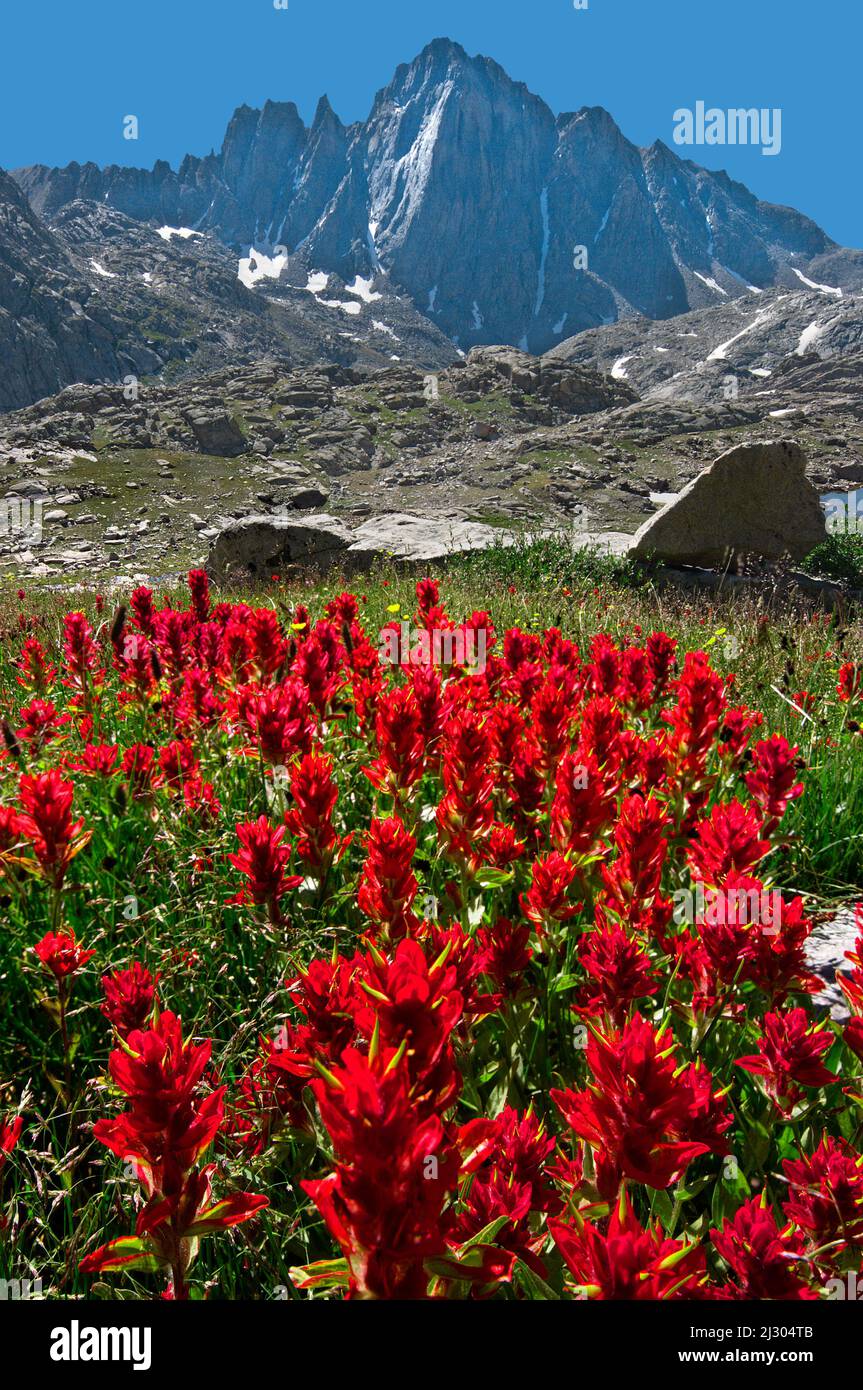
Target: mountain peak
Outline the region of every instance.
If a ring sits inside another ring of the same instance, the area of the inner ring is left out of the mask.
[[[335,125],[340,129],[344,129],[342,122],[333,108],[327,94],[323,94],[318,101],[310,130],[313,134],[322,126],[329,123]]]
[[[463,46],[445,36],[440,36],[428,42],[409,66],[415,65],[430,61],[437,63],[444,62],[448,63],[452,62],[469,63],[473,61]]]
[[[38,213],[50,216],[75,199],[98,201],[130,217],[209,232],[231,248],[284,245],[316,271],[340,275],[348,285],[358,277],[386,276],[462,352],[478,344],[510,343],[540,354],[572,334],[638,313],[664,320],[718,295],[733,299],[750,285],[786,284],[791,258],[796,270],[831,247],[823,232],[801,215],[763,203],[727,177],[684,160],[661,140],[643,151],[628,140],[606,108],[594,104],[556,118],[547,104],[488,57],[470,54],[450,37],[435,38],[379,92],[368,120],[344,127],[323,95],[308,130],[293,101],[266,101],[260,110],[244,104],[233,113],[218,157],[183,161],[176,175],[161,161],[153,171],[89,166],[19,171],[18,180]],[[713,263],[727,272],[714,289]],[[350,312],[334,300],[333,315]]]

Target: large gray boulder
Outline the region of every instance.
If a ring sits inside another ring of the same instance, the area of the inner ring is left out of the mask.
[[[460,520],[440,520],[408,514],[393,513],[371,519],[356,528],[347,558],[349,564],[358,569],[368,568],[377,558],[385,557],[405,562],[429,563],[471,551],[487,549],[495,544],[511,544],[511,538],[507,532],[484,524]]]
[[[336,566],[346,573],[365,572],[379,559],[430,564],[467,551],[486,549],[496,543],[510,544],[513,538],[506,532],[483,524],[457,520],[440,520],[398,513],[375,517],[350,531],[339,519],[325,513],[294,517],[287,513],[249,516],[227,524],[213,541],[207,563],[208,572],[215,578],[226,578],[232,574],[267,575],[289,565],[302,565],[318,571]]]
[[[353,540],[351,532],[337,519],[327,513],[295,518],[285,514],[265,516],[254,515],[229,523],[213,541],[207,561],[207,570],[212,577],[223,579],[235,573],[266,576],[290,564],[298,564],[323,571],[340,560]]]
[[[199,449],[202,453],[219,457],[235,457],[248,451],[250,446],[235,420],[224,411],[196,407],[192,407],[184,412],[185,419],[193,433]]]
[[[827,537],[826,522],[815,487],[805,478],[806,459],[802,449],[792,440],[756,442],[735,447],[722,455],[637,531],[631,553],[637,558],[653,557],[664,562],[707,567],[722,566],[735,556],[750,554],[774,561],[784,556],[800,561]]]

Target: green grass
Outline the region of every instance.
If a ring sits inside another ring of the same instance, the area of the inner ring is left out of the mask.
[[[838,533],[831,536],[811,552],[804,563],[804,567],[810,574],[843,582],[854,588],[863,588],[863,534],[853,533]]]

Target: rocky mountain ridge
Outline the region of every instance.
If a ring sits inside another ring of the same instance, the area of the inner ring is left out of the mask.
[[[151,170],[74,163],[61,170],[37,165],[14,173],[38,214],[52,219],[76,199],[97,202],[139,221],[209,233],[239,254],[271,255],[278,248],[310,274],[339,275],[345,284],[382,275],[458,349],[503,342],[540,354],[578,333],[636,315],[664,319],[763,289],[822,279],[850,291],[863,287],[863,254],[838,248],[814,222],[794,210],[761,202],[741,184],[677,155],[661,141],[644,150],[629,142],[606,111],[598,106],[556,116],[546,104],[489,58],[471,57],[458,45],[444,38],[431,43],[378,93],[366,122],[343,126],[324,97],[308,130],[292,102],[267,102],[261,110],[240,106],[229,123],[221,149],[204,157],[187,156],[176,171],[162,160]]]

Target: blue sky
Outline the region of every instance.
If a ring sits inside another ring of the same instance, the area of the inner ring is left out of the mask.
[[[674,110],[704,101],[709,106],[782,108],[782,152],[772,158],[751,147],[702,147],[681,152],[712,168],[725,168],[765,200],[792,205],[813,217],[840,243],[863,247],[859,101],[863,10],[860,0],[592,0],[584,11],[570,0],[288,0],[288,10],[276,10],[272,0],[40,0],[39,5],[7,4],[1,21],[6,59],[0,95],[0,166],[13,167],[35,162],[63,164],[73,159],[150,165],[160,157],[175,165],[185,152],[202,154],[219,147],[228,117],[238,104],[260,105],[266,98],[295,101],[307,121],[323,91],[346,122],[367,116],[375,92],[430,39],[444,35],[494,58],[558,112],[595,104],[607,107],[628,137],[639,144],[672,139]],[[122,118],[137,114],[141,132],[137,144],[122,139]]]

